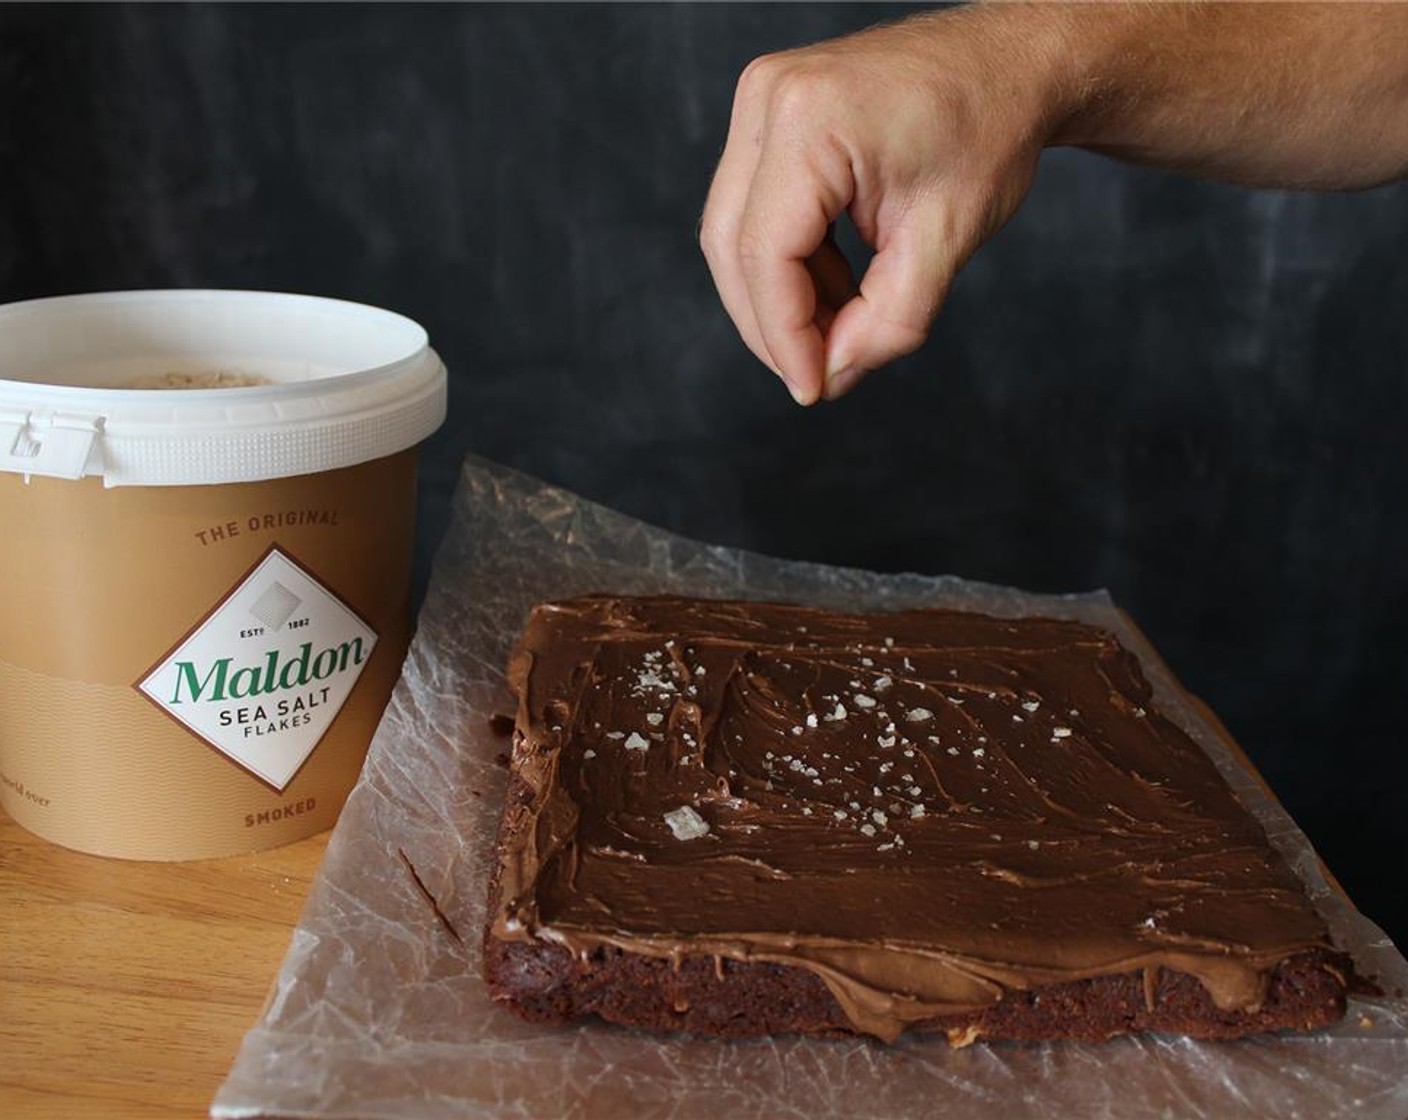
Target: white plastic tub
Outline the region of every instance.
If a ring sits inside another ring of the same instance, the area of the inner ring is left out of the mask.
[[[330,826],[350,788],[399,670],[408,637],[417,444],[438,427],[445,413],[445,370],[418,324],[390,312],[335,300],[261,292],[150,291],[66,297],[0,306],[0,803],[21,825],[64,845],[105,855],[153,859],[196,858],[272,847]],[[208,383],[224,387],[138,388]]]

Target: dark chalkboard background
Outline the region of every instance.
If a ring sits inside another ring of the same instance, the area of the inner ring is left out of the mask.
[[[801,411],[743,349],[718,304],[694,241],[694,225],[725,130],[735,75],[753,55],[856,28],[900,9],[847,5],[0,7],[0,299],[141,286],[248,286],[331,294],[395,308],[423,322],[452,371],[451,419],[425,453],[422,553],[434,547],[462,451],[491,456],[691,536],[782,555],[882,569],[953,573],[1044,590],[1112,589],[1190,686],[1223,716],[1363,909],[1408,943],[1403,883],[1408,773],[1408,459],[1408,186],[1334,197],[1250,192],[1122,166],[1081,152],[1049,152],[1025,209],[963,274],[930,345],[839,404]]]

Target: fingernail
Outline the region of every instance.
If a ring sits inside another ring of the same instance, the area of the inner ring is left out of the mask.
[[[863,377],[866,371],[853,366],[848,366],[827,377],[825,392],[827,399],[836,399],[852,389],[857,382]]]
[[[816,398],[813,394],[808,393],[804,388],[795,383],[780,371],[775,371],[784,384],[795,403],[805,407],[815,402]]]

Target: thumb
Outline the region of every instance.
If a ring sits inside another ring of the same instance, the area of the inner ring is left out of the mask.
[[[827,333],[825,398],[834,399],[848,391],[867,373],[919,348],[925,341],[961,261],[956,249],[957,239],[946,235],[940,222],[927,223],[911,220],[892,232],[872,258],[855,295],[841,307]]]

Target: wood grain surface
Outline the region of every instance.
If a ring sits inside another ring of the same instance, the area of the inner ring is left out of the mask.
[[[180,864],[132,863],[76,854],[25,832],[0,812],[0,1119],[13,1120],[202,1117],[232,1062],[244,1033],[255,1021],[284,953],[327,842],[327,834],[255,855]]]

